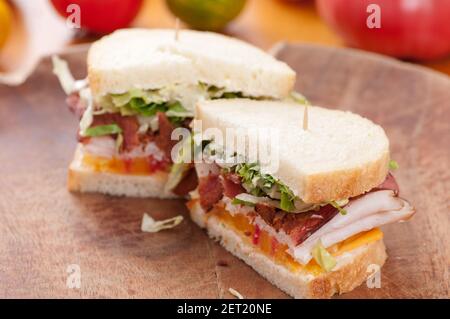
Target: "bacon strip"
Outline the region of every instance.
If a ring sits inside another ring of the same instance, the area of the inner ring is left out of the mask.
[[[242,193],[244,193],[247,191],[242,187],[241,182],[241,178],[236,174],[232,173],[222,174],[222,186],[224,190],[224,195],[230,198],[233,198]]]
[[[188,193],[196,188],[198,184],[198,180],[196,172],[194,168],[192,167],[187,173],[183,179],[180,182],[172,191],[175,194],[179,196],[186,196]]]
[[[221,183],[220,176],[216,174],[211,174],[205,177],[201,177],[199,180],[199,184],[198,189],[200,204],[201,206],[206,212],[212,209],[215,204],[223,197],[223,188]]]
[[[322,206],[318,211],[312,211],[298,214],[286,213],[275,208],[264,204],[256,204],[255,209],[259,215],[267,224],[271,226],[277,231],[284,231],[291,238],[293,245],[299,245],[309,237],[314,232],[325,224],[337,214],[338,210],[331,205]]]
[[[172,132],[175,128],[163,112],[158,112],[157,115],[158,119],[159,131],[157,135],[155,136],[154,140],[158,147],[165,153],[167,158],[171,160],[171,153],[172,149],[178,141],[170,139]]]

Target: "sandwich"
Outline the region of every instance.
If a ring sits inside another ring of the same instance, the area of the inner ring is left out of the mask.
[[[196,109],[196,121],[202,122],[194,126],[194,140],[202,141],[201,151],[195,159],[195,165],[199,180],[198,187],[190,193],[191,199],[187,204],[192,220],[233,254],[241,259],[273,284],[295,298],[325,298],[351,291],[369,277],[372,265],[382,267],[387,257],[380,226],[409,219],[414,213],[414,208],[399,196],[399,188],[390,168],[396,163],[390,159],[389,142],[383,129],[369,120],[350,112],[276,101],[254,101],[247,99],[200,101]],[[278,156],[262,156],[262,146]],[[269,134],[254,134],[264,128],[269,128]],[[307,129],[302,125],[307,114]]]
[[[78,143],[74,158],[69,168],[68,187],[70,191],[91,192],[140,197],[172,198],[185,195],[197,186],[197,178],[192,165],[173,165],[172,149],[178,140],[172,136],[176,128],[188,128],[194,115],[194,106],[197,101],[243,97],[256,100],[280,100],[288,97],[295,83],[295,73],[284,63],[278,61],[268,54],[244,42],[219,34],[184,30],[142,29],[123,29],[115,32],[94,43],[89,50],[87,61],[88,73],[87,79],[79,81],[74,80],[65,61],[54,56],[54,73],[58,76],[66,94],[69,107],[79,118]]]

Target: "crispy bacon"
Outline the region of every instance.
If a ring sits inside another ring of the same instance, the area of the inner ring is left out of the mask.
[[[205,177],[201,177],[199,180],[198,193],[199,191],[200,203],[201,207],[206,211],[209,211],[223,196],[223,188],[220,179],[219,175],[213,174],[215,175],[211,174]]]
[[[312,211],[298,214],[286,213],[280,210],[265,204],[256,204],[255,209],[259,216],[269,225],[278,231],[282,230],[289,235],[295,245],[299,244],[306,240],[309,236],[326,223],[338,213],[337,209],[330,205],[323,206],[317,211]]]
[[[158,112],[157,114],[158,118],[159,130],[158,134],[155,136],[154,140],[156,144],[165,154],[167,158],[171,158],[171,152],[173,148],[177,142],[176,140],[172,140],[171,137],[172,132],[175,128],[174,126],[163,112]]]
[[[244,189],[241,184],[241,179],[238,174],[232,173],[226,173],[228,174],[223,174],[221,180],[222,180],[222,184],[224,191],[224,195],[230,198],[234,198],[235,197],[239,194],[247,192]]]
[[[180,182],[172,191],[175,194],[181,196],[186,196],[188,193],[196,188],[198,184],[198,180],[196,172],[193,166],[187,173],[183,179]]]

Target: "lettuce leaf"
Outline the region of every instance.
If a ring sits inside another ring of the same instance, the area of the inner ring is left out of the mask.
[[[260,172],[260,168],[258,164],[239,164],[230,169],[241,177],[243,187],[251,194],[258,197],[265,196],[271,197],[269,196],[274,192],[280,194],[280,208],[287,212],[291,212],[295,211],[295,201],[297,198],[289,187],[284,184],[279,180],[268,174],[263,174]]]
[[[395,170],[399,168],[399,164],[394,160],[390,160],[389,165],[389,169],[391,170]]]
[[[231,203],[234,205],[241,205],[253,207],[255,206],[255,203],[249,202],[250,201],[245,201],[238,198],[234,198]]]
[[[66,94],[69,95],[72,93],[77,92],[84,88],[86,88],[88,83],[86,79],[82,80],[78,80],[76,81],[71,73],[67,62],[56,55],[52,56],[53,72],[56,75],[60,82],[61,86]]]
[[[279,182],[279,188],[281,195],[280,204],[280,208],[285,211],[290,212],[294,211],[295,209],[295,201],[296,197],[290,189],[285,185]]]
[[[175,217],[164,220],[159,221],[155,221],[152,217],[145,213],[142,220],[141,229],[142,232],[148,232],[155,233],[165,229],[170,229],[175,227],[180,224],[183,220],[183,216],[180,215]]]
[[[101,136],[113,134],[118,134],[122,133],[122,129],[116,124],[111,124],[107,125],[103,125],[91,127],[87,128],[84,133],[84,136],[92,137],[96,137]]]
[[[296,103],[303,105],[307,105],[308,106],[312,104],[301,94],[297,92],[293,91],[294,92],[291,92],[289,97],[288,99]]]
[[[311,252],[314,259],[321,268],[327,272],[331,271],[336,265],[337,263],[335,259],[326,249],[323,245],[320,240],[319,240],[312,250]]]
[[[184,142],[180,148],[172,166],[165,186],[165,191],[171,191],[179,184],[191,167],[193,147],[194,141],[191,134]]]
[[[180,102],[170,102],[164,101],[164,98],[159,94],[157,90],[145,90],[135,89],[123,94],[114,94],[110,96],[112,107],[121,112],[122,115],[137,115],[149,117],[154,116],[159,112],[166,113],[167,117],[175,124],[180,123],[186,118],[193,117],[193,113],[184,108]]]
[[[341,207],[341,205],[335,201],[332,201],[328,202],[328,203],[338,210],[341,215],[346,215],[347,213],[347,211]]]

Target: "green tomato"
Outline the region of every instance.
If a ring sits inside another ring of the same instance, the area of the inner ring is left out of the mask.
[[[172,13],[190,26],[195,29],[202,30],[217,31],[222,29],[232,20],[237,17],[244,7],[247,0],[165,0]]]

